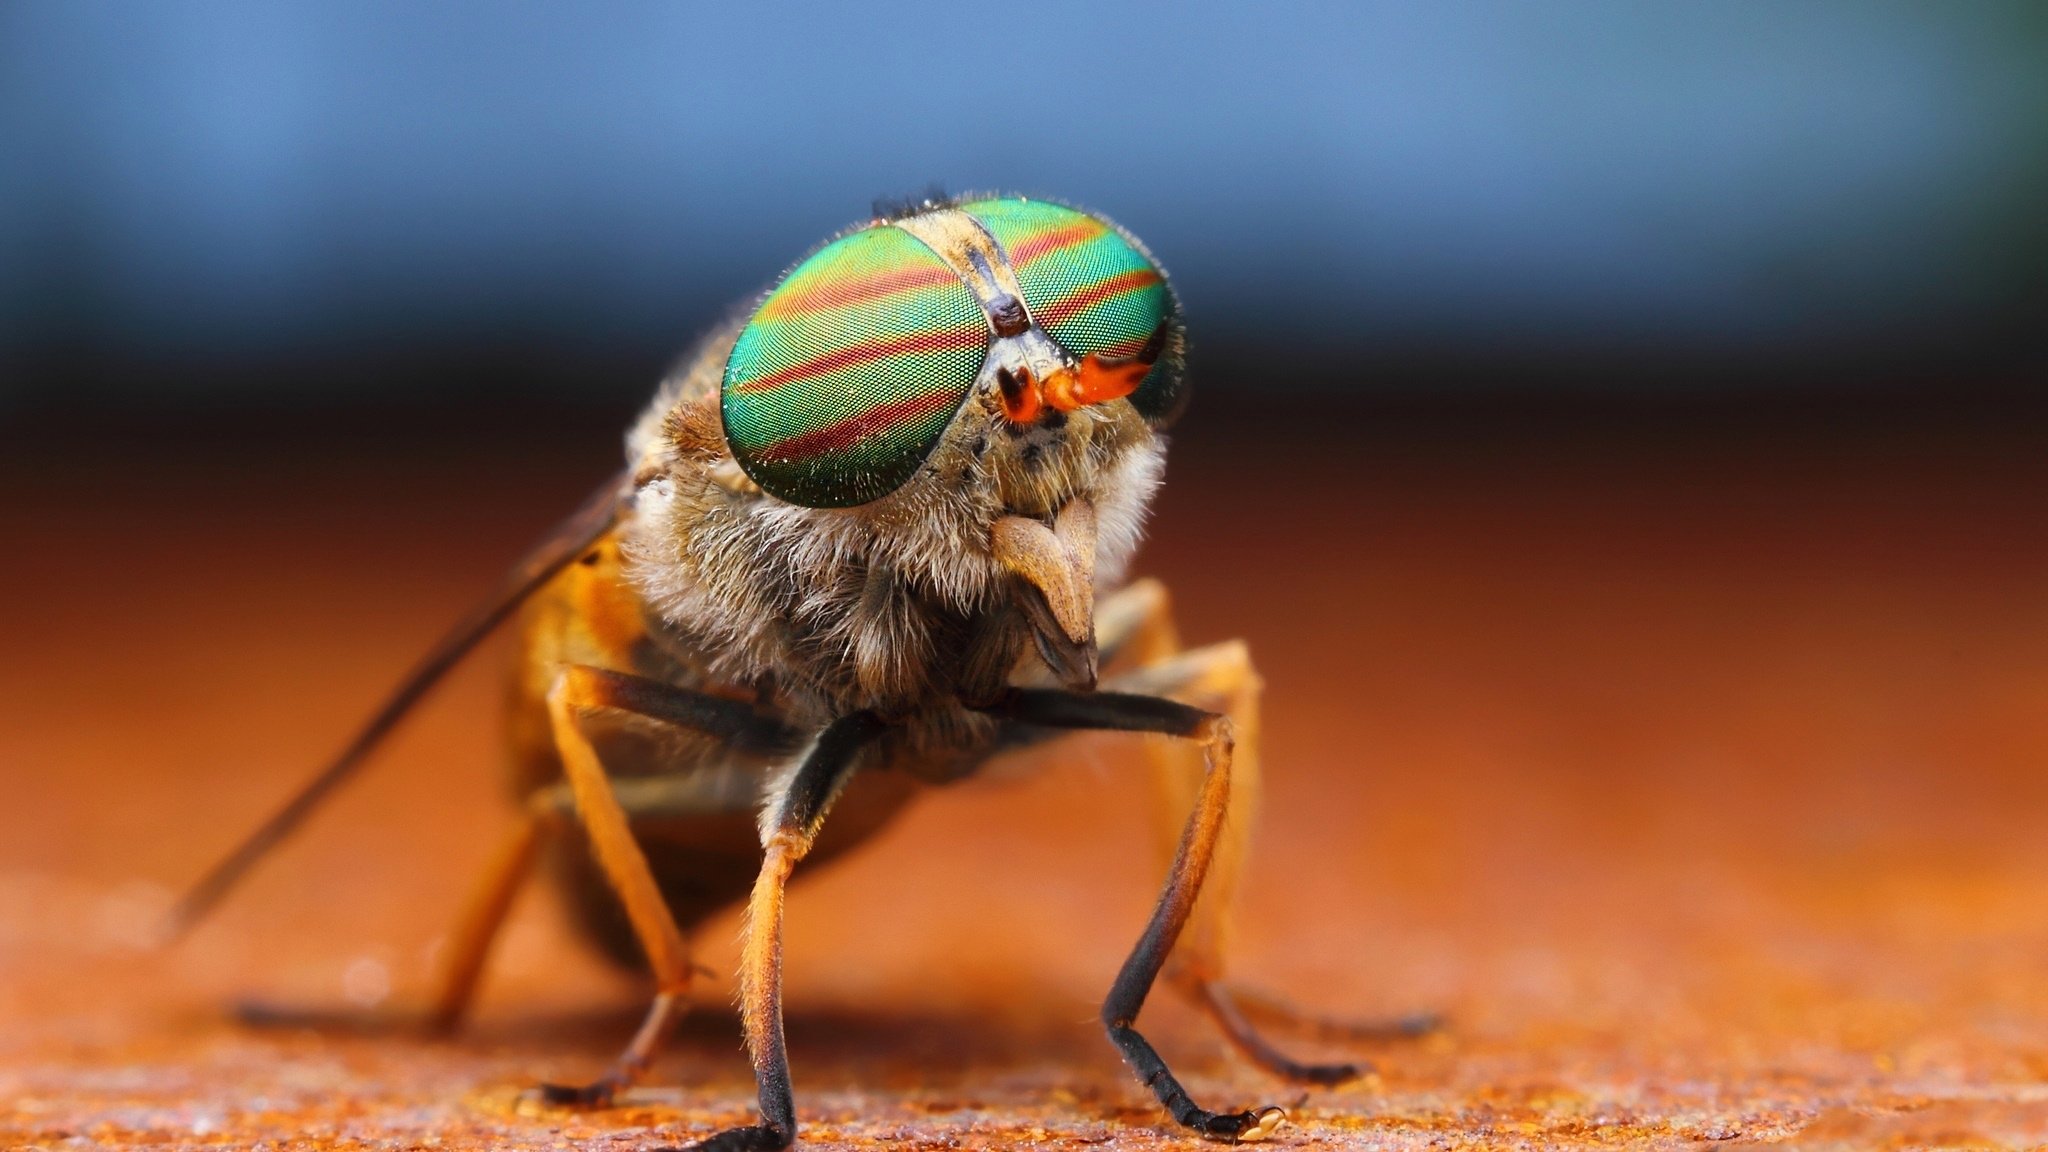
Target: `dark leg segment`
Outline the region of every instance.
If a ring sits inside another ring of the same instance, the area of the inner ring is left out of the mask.
[[[808,853],[830,806],[854,770],[862,749],[888,729],[886,723],[873,713],[860,712],[839,719],[824,730],[763,819],[764,862],[749,902],[747,932],[741,971],[741,1003],[747,1043],[756,1071],[761,1124],[725,1130],[692,1147],[695,1152],[776,1152],[790,1147],[795,1140],[796,1120],[784,1032],[781,999],[783,892],[794,866]]]
[[[579,666],[566,670],[565,676],[572,678],[577,711],[605,709],[637,714],[675,727],[706,734],[742,752],[765,755],[795,751],[801,736],[774,720],[764,718],[747,703],[684,689],[643,677],[596,668]]]
[[[1240,987],[1227,988],[1212,984],[1207,989],[1214,1012],[1229,1012],[1246,1021],[1256,1020],[1322,1041],[1377,1043],[1412,1040],[1429,1035],[1444,1028],[1443,1016],[1431,1011],[1378,1019],[1348,1020],[1314,1015],[1267,993]]]
[[[1441,1028],[1441,1018],[1429,1013],[1366,1021],[1331,1020],[1307,1015],[1274,997],[1227,983],[1223,977],[1235,882],[1248,854],[1250,830],[1259,790],[1259,677],[1242,642],[1228,642],[1190,651],[1179,648],[1166,590],[1152,581],[1137,581],[1103,601],[1097,616],[1105,662],[1113,652],[1128,652],[1137,665],[1106,678],[1103,688],[1169,697],[1217,709],[1231,718],[1236,738],[1227,824],[1200,899],[1162,975],[1163,979],[1208,1013],[1241,1054],[1275,1074],[1303,1083],[1329,1085],[1363,1074],[1369,1065],[1305,1063],[1292,1059],[1261,1036],[1254,1022],[1331,1042],[1382,1042],[1416,1038]],[[1203,771],[1182,748],[1156,741],[1146,747],[1158,789],[1164,857],[1171,858],[1184,815],[1193,807]]]
[[[1285,1111],[1272,1106],[1231,1113],[1215,1113],[1196,1105],[1134,1023],[1192,911],[1220,839],[1228,806],[1234,735],[1226,717],[1163,698],[1109,692],[1081,693],[1044,689],[1014,689],[985,710],[1015,722],[1056,728],[1150,732],[1200,741],[1207,761],[1196,804],[1186,824],[1164,889],[1149,923],[1120,971],[1102,1007],[1102,1018],[1110,1037],[1130,1065],[1176,1121],[1206,1137],[1229,1142],[1262,1140],[1273,1133],[1285,1119]]]
[[[1296,1082],[1324,1086],[1341,1084],[1360,1077],[1362,1070],[1354,1064],[1312,1064],[1294,1060],[1267,1041],[1248,1021],[1230,991],[1215,982],[1199,982],[1195,987],[1203,1005],[1231,1042],[1246,1056],[1275,1074]]]

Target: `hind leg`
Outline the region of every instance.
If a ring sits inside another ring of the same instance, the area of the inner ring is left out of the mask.
[[[434,1032],[451,1032],[468,1013],[491,949],[525,880],[530,876],[545,834],[553,823],[548,815],[530,810],[524,813],[512,836],[503,845],[461,914],[444,950],[438,990],[424,1017],[425,1025]]]
[[[584,1086],[542,1086],[550,1103],[600,1107],[644,1073],[682,1013],[692,969],[686,942],[662,898],[629,824],[636,816],[689,812],[696,798],[676,781],[659,777],[616,783],[606,775],[578,720],[599,709],[628,712],[757,751],[779,748],[791,735],[757,716],[747,706],[620,673],[578,666],[563,670],[548,698],[552,732],[565,781],[531,795],[518,826],[500,849],[457,922],[444,955],[438,990],[425,1008],[354,1013],[245,1004],[239,1010],[244,1019],[260,1026],[313,1026],[356,1030],[446,1032],[459,1024],[473,1000],[490,951],[547,837],[573,819],[582,823],[608,882],[621,899],[658,989],[641,1027],[605,1077]]]
[[[261,1027],[309,1027],[370,1032],[445,1034],[457,1028],[471,1006],[491,949],[553,823],[552,815],[529,809],[502,844],[460,913],[443,951],[435,994],[422,1006],[389,1008],[356,1013],[335,1010],[280,1007],[256,1001],[241,1002],[235,1011],[244,1022]]]

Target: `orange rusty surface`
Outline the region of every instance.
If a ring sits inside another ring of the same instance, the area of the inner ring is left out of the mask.
[[[1304,441],[1204,426],[1199,411],[1177,454],[1143,568],[1174,583],[1190,641],[1247,636],[1267,676],[1267,801],[1235,950],[1238,976],[1319,1011],[1352,1018],[1441,1009],[1451,1026],[1424,1042],[1371,1046],[1376,1078],[1302,1094],[1243,1065],[1194,1013],[1162,994],[1143,1020],[1203,1101],[1295,1105],[1283,1143],[1359,1147],[2021,1146],[2048,1136],[2048,645],[2048,453],[2009,432],[1531,434],[1438,429]],[[495,767],[496,660],[463,671],[365,777],[181,948],[159,956],[142,947],[165,902],[338,743],[393,677],[517,548],[601,474],[608,444],[476,443],[450,450],[125,447],[87,443],[0,460],[6,652],[0,674],[0,1147],[636,1148],[683,1140],[748,1117],[753,1089],[728,1003],[736,921],[703,932],[703,1007],[645,1088],[614,1110],[579,1115],[535,1108],[529,1085],[598,1072],[632,1028],[642,993],[574,940],[551,891],[523,897],[471,1028],[449,1040],[244,1029],[223,1010],[238,995],[299,1004],[400,1003],[423,988],[437,940],[508,818]],[[789,1030],[807,1147],[1183,1147],[1100,1035],[1094,1005],[1140,926],[1158,879],[1142,782],[1117,738],[1070,743],[1026,771],[933,795],[868,851],[802,884],[789,908]]]

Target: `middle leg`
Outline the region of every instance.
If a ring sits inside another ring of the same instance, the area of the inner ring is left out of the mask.
[[[567,784],[597,860],[623,906],[656,983],[656,993],[641,1026],[606,1076],[586,1085],[542,1085],[542,1095],[549,1103],[602,1108],[643,1075],[683,1012],[692,971],[686,943],[629,824],[629,818],[591,742],[578,723],[581,716],[602,709],[628,712],[703,733],[740,746],[772,746],[787,735],[771,729],[744,704],[691,692],[635,676],[584,666],[565,667],[547,697],[553,734]]]

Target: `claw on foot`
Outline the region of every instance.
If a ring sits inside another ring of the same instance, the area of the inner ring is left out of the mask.
[[[1211,1121],[1205,1134],[1214,1139],[1232,1143],[1247,1143],[1265,1141],[1287,1123],[1287,1112],[1279,1107],[1268,1106],[1231,1115],[1217,1116]]]

